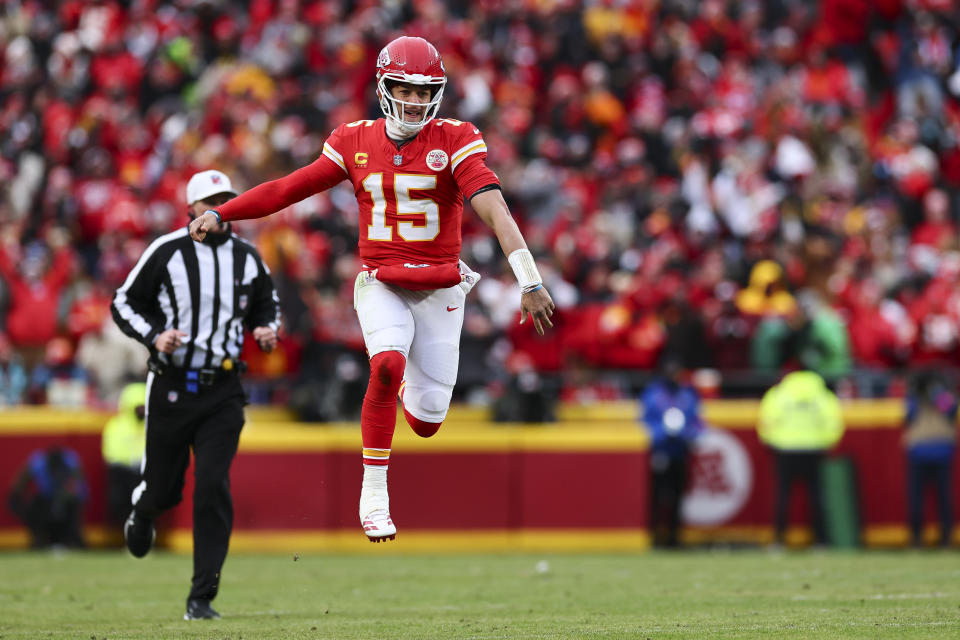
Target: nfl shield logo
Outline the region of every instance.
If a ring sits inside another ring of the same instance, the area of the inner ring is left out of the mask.
[[[178,394],[176,390],[172,390],[168,392],[168,402],[172,403],[176,402],[178,398]]]
[[[394,155],[393,162],[394,166],[399,166],[403,163],[403,159],[402,155],[396,154],[398,155]]]
[[[238,299],[238,305],[240,310],[244,310],[246,308],[248,301],[248,294],[241,294]]]

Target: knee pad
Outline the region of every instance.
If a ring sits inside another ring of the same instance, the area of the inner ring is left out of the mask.
[[[438,427],[445,419],[452,393],[452,386],[445,390],[441,389],[425,389],[413,387],[409,384],[404,389],[403,403],[406,412],[417,421],[434,424]],[[411,422],[411,426],[419,433],[417,427]]]
[[[449,405],[449,396],[441,391],[435,389],[431,389],[422,394],[420,401],[420,407],[424,412],[432,414],[445,414]]]
[[[395,398],[401,384],[406,363],[406,358],[399,351],[386,351],[375,355],[370,360],[370,382],[368,392],[379,398]]]

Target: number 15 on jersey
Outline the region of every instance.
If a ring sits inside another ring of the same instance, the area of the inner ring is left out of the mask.
[[[384,189],[392,189],[395,197],[398,218],[396,229],[400,239],[413,242],[433,241],[439,233],[439,205],[431,198],[412,198],[410,192],[420,190],[431,190],[436,188],[437,177],[433,175],[413,174],[394,174],[392,184],[384,183],[384,173],[370,173],[362,182],[364,189],[370,194],[373,204],[371,215],[371,222],[368,226],[368,239],[376,241],[393,241],[394,226],[388,226],[386,220],[387,201]],[[400,216],[418,216],[413,220],[401,220]]]

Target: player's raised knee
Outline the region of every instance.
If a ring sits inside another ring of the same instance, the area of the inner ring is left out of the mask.
[[[437,416],[436,422],[442,422],[449,407],[450,397],[448,394],[438,390],[429,390],[424,392],[420,399],[420,409],[427,415],[432,417]]]

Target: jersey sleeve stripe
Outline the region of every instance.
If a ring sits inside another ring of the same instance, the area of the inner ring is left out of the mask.
[[[452,154],[451,158],[455,160],[459,155],[467,151],[471,148],[477,145],[483,145],[485,144],[483,139],[474,139],[456,151]]]
[[[462,149],[454,154],[451,165],[451,169],[454,169],[466,158],[477,153],[483,153],[487,151],[485,143],[481,140],[480,140]]]
[[[325,143],[324,145],[322,154],[324,155],[334,162],[346,173],[347,171],[341,154],[334,150],[329,144],[330,143]]]

